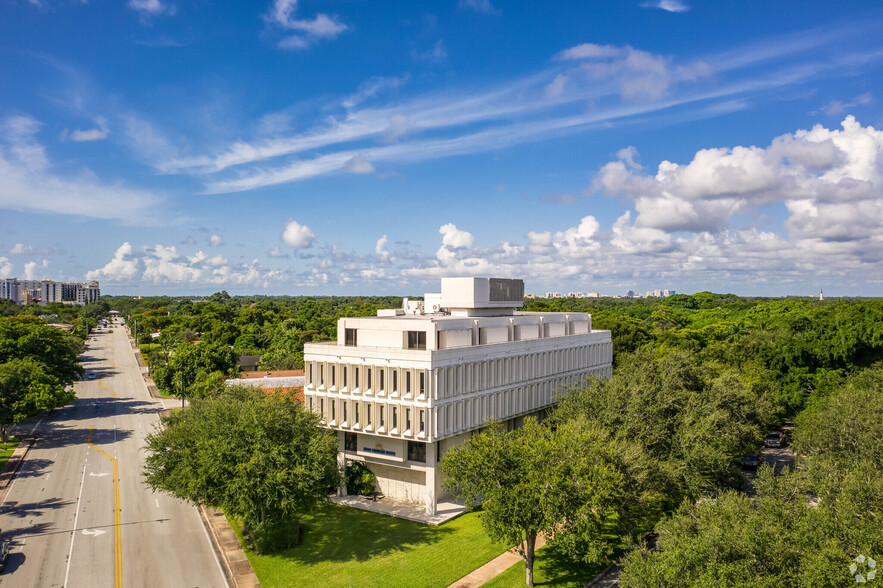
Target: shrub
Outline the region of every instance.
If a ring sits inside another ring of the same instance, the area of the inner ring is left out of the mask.
[[[363,462],[356,461],[346,468],[345,477],[347,492],[351,494],[367,495],[374,491],[376,481],[376,477]]]

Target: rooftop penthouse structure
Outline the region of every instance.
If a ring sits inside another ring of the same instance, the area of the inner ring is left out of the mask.
[[[440,293],[426,294],[423,301],[404,300],[402,309],[379,310],[377,317],[345,317],[338,320],[338,341],[304,345],[306,405],[321,416],[323,425],[338,431],[339,462],[363,461],[377,477],[378,489],[391,498],[423,504],[430,514],[435,514],[438,503],[444,500],[437,464],[448,448],[462,444],[470,433],[485,426],[486,419],[501,421],[508,430],[520,426],[525,416],[541,416],[556,402],[555,391],[582,383],[587,377],[610,377],[612,368],[611,332],[592,330],[591,316],[585,313],[522,312],[524,289],[523,280],[491,278],[442,278]]]

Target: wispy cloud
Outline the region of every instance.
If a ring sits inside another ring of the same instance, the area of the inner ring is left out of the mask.
[[[414,61],[418,62],[437,63],[442,63],[448,58],[447,48],[443,40],[438,40],[433,46],[432,48],[426,51],[420,51],[414,50],[411,55]]]
[[[129,188],[120,183],[108,183],[101,180],[91,171],[85,170],[75,175],[63,175],[55,172],[44,147],[35,138],[41,126],[37,120],[26,116],[13,116],[0,121],[0,176],[3,180],[0,184],[0,208],[11,210],[27,210],[45,213],[77,215],[96,218],[117,219],[133,222],[149,222],[150,211],[160,200],[158,196],[148,191]]]
[[[332,40],[349,28],[336,18],[323,13],[319,13],[311,19],[307,18],[296,18],[297,6],[297,0],[275,0],[271,9],[266,16],[267,21],[273,25],[285,31],[295,31],[278,42],[279,48],[292,49],[307,49],[322,40]]]
[[[460,0],[459,5],[460,7],[484,14],[498,16],[502,14],[500,10],[494,7],[489,0]]]
[[[151,16],[174,15],[177,9],[175,5],[159,0],[129,0],[128,6],[139,13],[143,16]]]
[[[677,13],[686,12],[690,9],[689,6],[677,0],[652,0],[654,1],[644,2],[640,5],[645,8],[651,8],[660,9],[668,12]]]

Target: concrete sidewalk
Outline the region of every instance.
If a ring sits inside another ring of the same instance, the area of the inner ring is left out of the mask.
[[[516,552],[513,548],[500,555],[449,586],[448,588],[475,588],[484,584],[522,560],[522,556]],[[545,545],[546,541],[544,535],[538,535],[535,550],[538,550]]]

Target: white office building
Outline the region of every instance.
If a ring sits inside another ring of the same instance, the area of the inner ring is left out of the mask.
[[[56,282],[48,279],[40,280],[19,280],[15,278],[2,278],[0,282],[0,299],[7,299],[19,304],[26,305],[37,299],[40,305],[46,305],[50,303],[61,303],[85,305],[100,299],[100,289],[98,281],[93,281],[87,284],[71,282]]]
[[[392,498],[421,504],[433,515],[439,502],[449,498],[442,493],[438,462],[448,448],[461,444],[472,432],[483,427],[487,418],[500,421],[509,429],[520,426],[525,416],[542,416],[555,402],[555,391],[578,384],[592,376],[605,378],[611,376],[612,349],[610,331],[592,331],[590,314],[581,313],[519,312],[525,291],[522,280],[487,278],[442,278],[441,293],[426,294],[424,302],[405,300],[401,310],[380,310],[377,317],[349,317],[338,319],[338,341],[304,345],[306,406],[320,414],[324,425],[338,431],[340,464],[355,460],[364,461],[376,476],[380,491]]]

